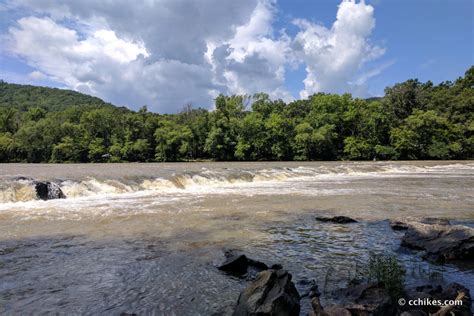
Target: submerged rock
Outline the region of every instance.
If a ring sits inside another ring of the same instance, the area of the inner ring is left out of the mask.
[[[269,269],[258,273],[255,280],[246,288],[241,292],[233,315],[237,316],[252,315],[266,316],[267,315],[295,316],[299,315],[300,309],[300,297],[293,282],[291,281],[292,277],[290,273],[282,269],[278,270]]]
[[[34,182],[36,192],[38,197],[39,198],[43,200],[60,199],[66,198],[60,187],[56,184],[48,181],[43,182],[37,181]]]
[[[233,251],[228,251],[224,254],[226,255],[226,260],[217,268],[220,270],[240,277],[253,276],[262,271],[268,269],[268,267],[265,263],[249,258],[243,254],[240,254]]]
[[[450,225],[450,221],[446,219],[440,218],[424,217],[426,218],[422,218],[418,221],[421,223],[428,224],[445,225]]]
[[[441,262],[457,260],[469,261],[474,260],[474,229],[463,225],[450,225],[428,224],[412,222],[408,224],[408,228],[402,240],[401,245],[410,249],[418,250],[422,250],[426,252],[424,256],[425,259]]]
[[[29,177],[21,176],[17,176],[13,177],[13,180],[16,181],[33,181],[33,179]]]
[[[218,269],[229,273],[236,274],[244,274],[247,272],[248,264],[248,260],[246,256],[242,254],[238,255],[233,255],[228,257],[218,268]]]
[[[336,216],[332,217],[316,217],[316,221],[317,220],[321,222],[328,222],[340,224],[354,223],[358,222],[357,221],[349,217],[343,216]]]
[[[428,217],[422,218],[410,218],[410,217],[404,220],[390,220],[390,225],[393,230],[406,230],[410,227],[410,223],[417,223],[443,225],[450,225],[450,221],[446,219],[438,218],[432,218]]]
[[[390,221],[390,225],[393,230],[401,231],[403,230],[407,230],[409,227],[407,223],[401,221],[391,220]]]
[[[301,293],[300,297],[302,298],[307,297],[315,297],[315,296],[319,297],[321,294],[315,280],[311,280],[304,279],[302,280],[297,281],[297,286]]]

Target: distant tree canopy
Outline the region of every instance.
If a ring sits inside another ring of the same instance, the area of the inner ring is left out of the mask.
[[[215,111],[209,111],[187,105],[177,114],[159,114],[148,112],[146,106],[136,112],[108,104],[97,98],[66,90],[11,84],[0,81],[0,162],[107,162],[136,161],[185,161],[202,159],[225,160],[322,160],[413,159],[473,159],[474,153],[474,66],[462,78],[437,85],[411,80],[386,88],[384,98],[356,99],[350,95],[316,94],[306,99],[286,103],[281,100],[272,100],[263,92],[252,96],[218,96],[215,101]]]

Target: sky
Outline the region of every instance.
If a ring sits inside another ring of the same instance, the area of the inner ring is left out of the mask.
[[[181,110],[185,104],[212,109],[214,98],[219,94],[253,94],[259,92],[288,101],[307,97],[315,93],[350,93],[355,97],[382,96],[385,87],[413,78],[437,83],[458,78],[474,63],[474,2],[470,0],[262,0],[136,0],[0,0],[0,78],[7,82],[67,88],[99,97],[108,102],[133,109],[147,105],[149,110],[162,113],[173,113]]]

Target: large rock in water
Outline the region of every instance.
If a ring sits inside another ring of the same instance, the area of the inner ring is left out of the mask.
[[[256,279],[246,288],[240,294],[236,308],[233,315],[238,316],[252,315],[259,316],[298,316],[300,311],[300,297],[293,282],[291,281],[292,277],[288,272],[282,269],[278,270],[269,269],[258,273]]]
[[[469,261],[474,260],[474,229],[463,225],[450,225],[428,224],[412,222],[408,224],[407,230],[402,240],[401,245],[408,248],[418,250],[423,250],[426,252],[424,256],[425,259],[441,262],[457,260]]]
[[[389,222],[392,229],[397,231],[406,230],[409,228],[410,223],[414,223],[412,222],[419,223],[427,224],[446,225],[450,225],[450,221],[446,219],[438,218],[425,217],[423,218],[413,218],[409,217],[402,220],[390,220]]]
[[[218,268],[219,270],[224,271],[230,274],[241,277],[248,277],[253,278],[257,273],[262,271],[268,269],[268,267],[265,263],[249,258],[243,254],[238,253],[232,250],[225,252],[226,259]]]
[[[357,221],[349,217],[345,216],[336,216],[332,217],[316,217],[316,220],[322,222],[327,222],[341,224],[356,223]]]
[[[66,197],[59,186],[57,184],[47,181],[43,182],[37,181],[35,183],[34,181],[35,188],[38,198],[44,200],[57,199],[61,199],[66,198]]]

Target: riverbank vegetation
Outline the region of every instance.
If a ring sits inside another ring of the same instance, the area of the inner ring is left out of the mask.
[[[382,98],[358,99],[350,95],[316,94],[306,99],[286,103],[281,100],[272,100],[264,93],[251,96],[218,96],[215,100],[215,110],[211,111],[186,105],[178,114],[161,114],[148,112],[146,105],[136,112],[122,107],[116,107],[97,98],[66,90],[11,84],[0,81],[0,162],[94,162],[149,161],[183,161],[204,159],[221,160],[315,160],[422,159],[470,159],[474,157],[474,66],[455,82],[445,82],[435,85],[431,82],[423,83],[417,80],[409,80],[385,89],[385,94]]]

